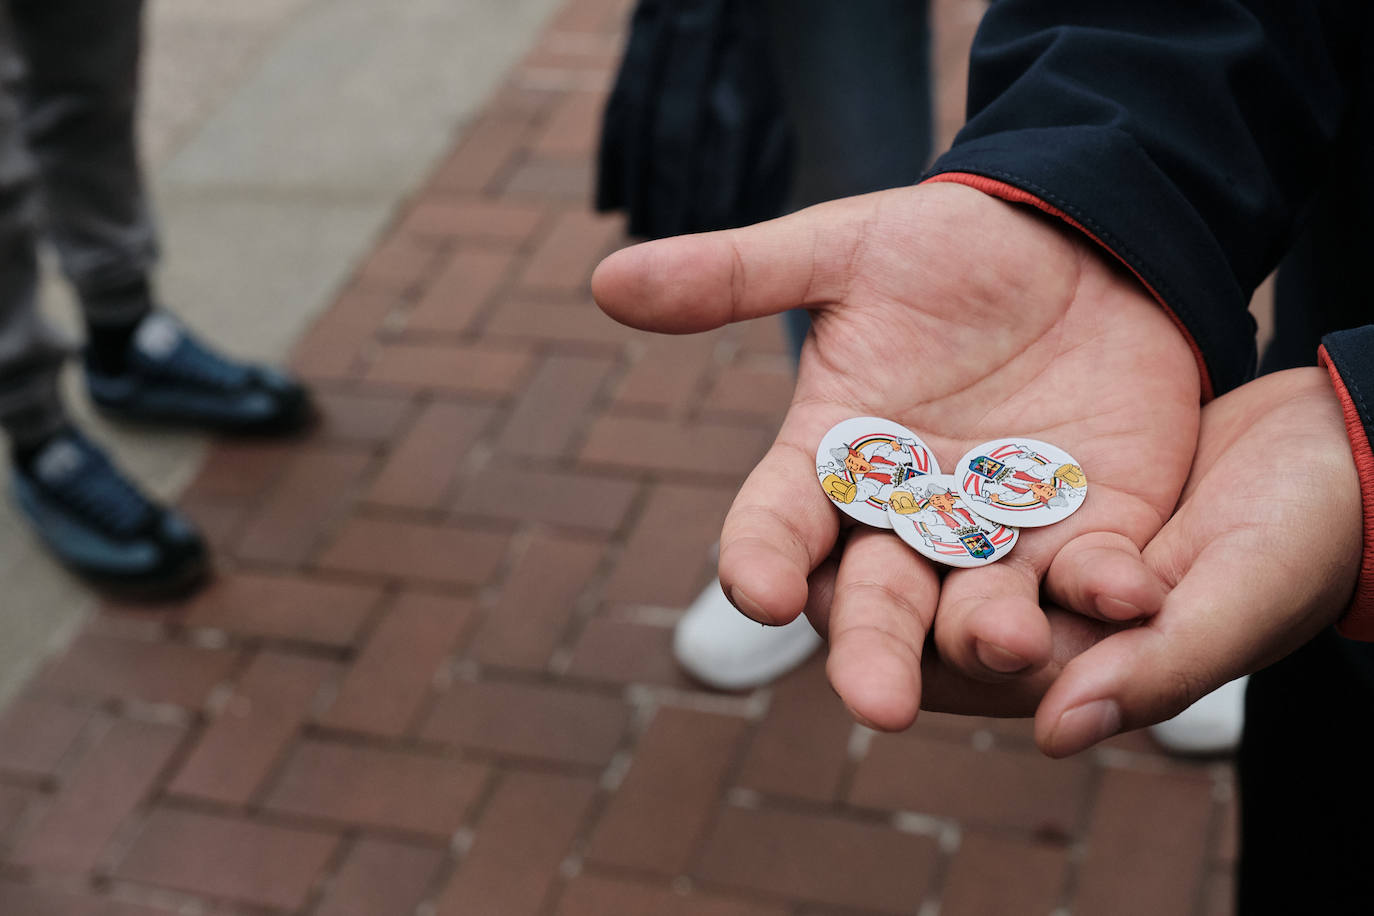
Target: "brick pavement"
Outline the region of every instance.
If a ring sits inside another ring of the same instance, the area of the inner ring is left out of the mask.
[[[1230,766],[1171,762],[1138,733],[1066,762],[1036,754],[1027,723],[927,715],[906,735],[875,735],[851,723],[814,664],[753,695],[713,695],[684,679],[667,654],[674,619],[710,576],[710,544],[741,476],[763,450],[787,400],[789,367],[777,326],[765,322],[687,339],[657,339],[613,325],[590,302],[586,281],[597,259],[623,242],[619,222],[586,212],[596,117],[617,50],[625,0],[570,0],[531,50],[296,350],[295,365],[317,385],[328,421],[305,443],[223,443],[183,499],[220,549],[221,574],[209,590],[174,609],[110,606],[0,714],[0,914],[128,916],[179,913],[389,916],[402,914],[816,916],[823,914],[1226,914],[1235,844]],[[945,132],[975,1],[939,2]],[[710,467],[677,457],[703,442],[733,460]]]

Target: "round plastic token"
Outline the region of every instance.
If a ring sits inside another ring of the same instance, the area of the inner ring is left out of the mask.
[[[945,565],[964,568],[983,566],[998,561],[1011,550],[1018,538],[1017,529],[990,522],[971,511],[954,475],[934,475],[912,480],[894,488],[887,505],[889,518],[897,535],[920,554]]]
[[[840,510],[861,522],[877,528],[891,528],[886,509],[888,497],[893,488],[912,478],[939,472],[938,464],[927,446],[910,430],[892,421],[871,417],[855,417],[839,423],[825,434],[817,451],[816,462],[818,480],[828,496]]]
[[[1087,494],[1087,480],[1081,467],[1073,457],[1058,447],[1031,438],[1015,437],[990,441],[976,447],[963,456],[954,472],[970,509],[991,521],[1020,528],[1048,526],[1067,518],[1081,506]]]

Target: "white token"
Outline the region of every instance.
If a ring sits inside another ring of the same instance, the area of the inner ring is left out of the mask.
[[[972,511],[992,521],[1019,528],[1048,526],[1067,518],[1081,506],[1087,494],[1087,480],[1081,467],[1073,457],[1058,447],[1030,438],[1016,437],[989,441],[971,450],[959,461],[955,475]]]
[[[919,553],[942,564],[964,568],[983,566],[998,561],[1011,550],[1019,537],[1016,529],[991,522],[970,511],[955,475],[936,475],[914,479],[894,488],[886,510],[897,535]]]
[[[857,417],[842,421],[825,434],[817,451],[816,462],[818,480],[829,498],[844,512],[859,521],[878,528],[891,529],[885,507],[893,487],[912,478],[939,472],[938,464],[927,446],[910,430],[892,421],[871,417]]]

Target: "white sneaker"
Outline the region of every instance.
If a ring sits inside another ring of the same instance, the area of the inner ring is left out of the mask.
[[[805,661],[824,642],[804,616],[785,626],[769,627],[750,620],[732,606],[715,580],[699,595],[676,625],[673,648],[678,663],[696,679],[712,687],[724,690],[748,689],[768,683]]]
[[[1245,686],[1249,677],[1242,677],[1226,684],[1202,698],[1170,720],[1151,726],[1150,733],[1157,743],[1171,753],[1183,756],[1212,756],[1232,753],[1238,748],[1243,726]]]

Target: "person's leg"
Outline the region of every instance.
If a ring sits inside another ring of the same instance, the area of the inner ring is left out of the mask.
[[[65,419],[57,392],[57,375],[69,348],[42,318],[37,308],[38,273],[34,199],[35,167],[22,141],[20,106],[18,96],[22,67],[16,49],[7,6],[0,2],[0,427],[6,432],[17,460],[26,461],[43,441],[63,426]]]

